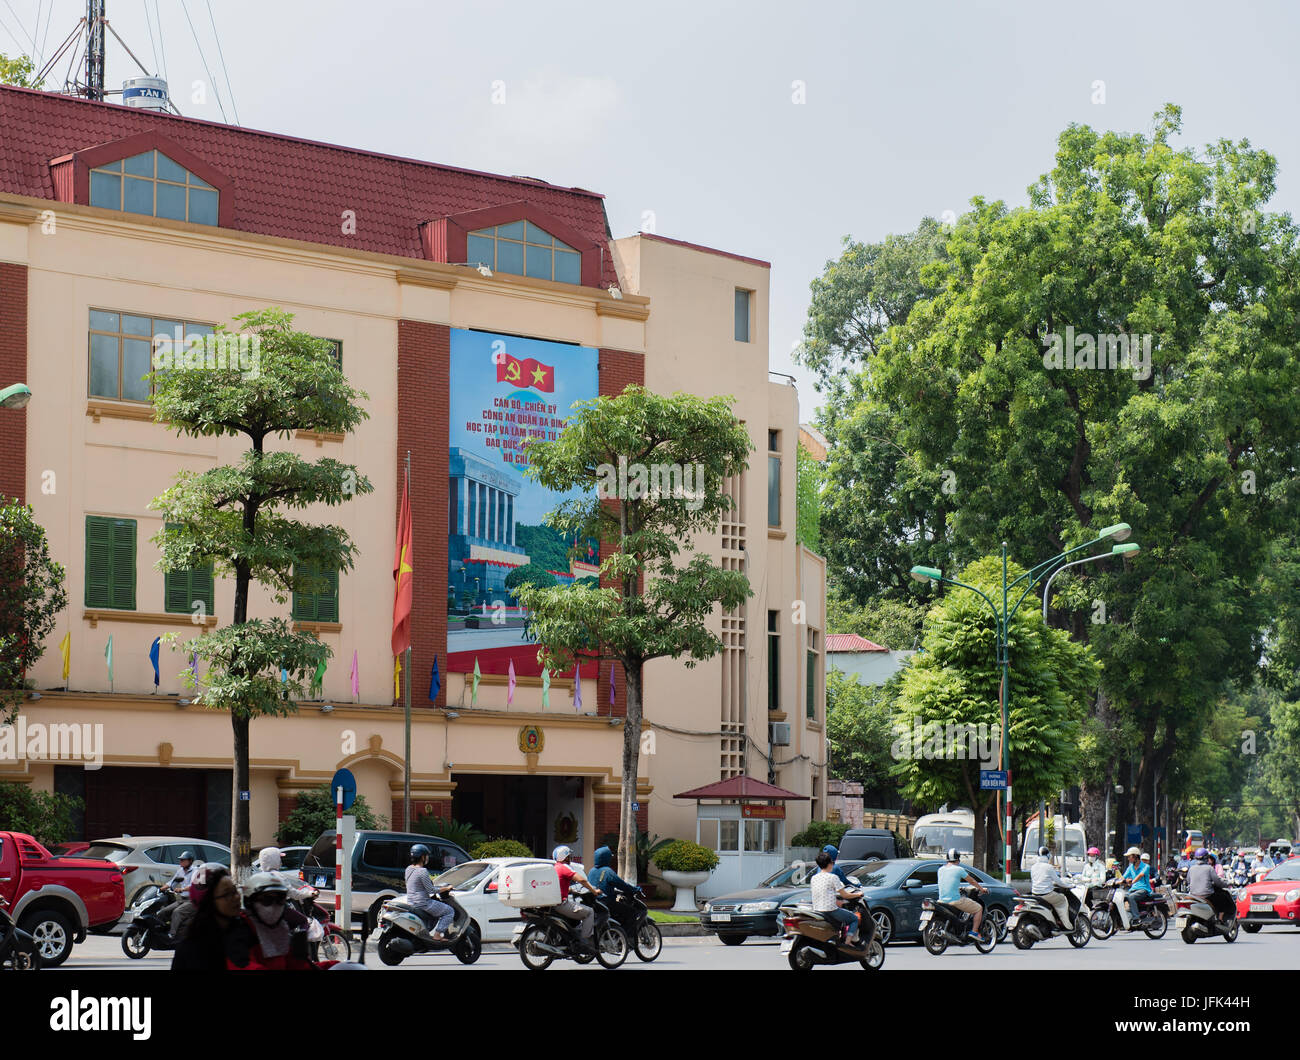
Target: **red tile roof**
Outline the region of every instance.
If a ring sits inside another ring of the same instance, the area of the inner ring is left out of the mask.
[[[808,801],[810,797],[793,792],[758,780],[747,776],[739,776],[719,781],[672,796],[677,799],[769,799],[789,801],[794,800]]]
[[[888,648],[876,644],[856,634],[827,634],[825,638],[827,652],[831,653],[846,652],[889,652]]]
[[[412,258],[424,258],[419,228],[426,221],[481,208],[527,201],[599,243],[604,250],[601,286],[619,283],[608,245],[609,232],[602,195],[582,189],[557,187],[531,178],[506,177],[209,122],[50,93],[0,86],[0,192],[56,200],[49,163],[58,157],[153,129],[226,174],[234,181],[234,213],[230,227],[245,232]],[[356,233],[345,236],[342,231],[344,210],[356,211]]]

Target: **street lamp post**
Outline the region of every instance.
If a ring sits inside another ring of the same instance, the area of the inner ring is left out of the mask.
[[[0,408],[17,410],[26,407],[32,395],[31,391],[24,383],[17,383],[0,390]]]
[[[1000,768],[1006,775],[1004,846],[1004,882],[1010,884],[1013,805],[1012,796],[1012,779],[1007,742],[1009,687],[1009,625],[1020,606],[1037,581],[1055,567],[1062,560],[1106,540],[1125,541],[1132,532],[1128,523],[1117,523],[1101,530],[1097,538],[1056,555],[1040,563],[1009,584],[1007,578],[1007,542],[1002,543],[1002,606],[1000,610],[986,594],[978,588],[943,576],[940,569],[914,565],[909,574],[917,581],[945,582],[975,592],[988,603],[994,614],[998,640],[997,661],[1001,671],[1000,698],[1001,723],[1000,746]],[[1027,582],[1014,606],[1008,609],[1009,592],[1022,582]]]

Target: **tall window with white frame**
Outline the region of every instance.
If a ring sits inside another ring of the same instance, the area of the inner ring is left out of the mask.
[[[779,430],[769,429],[768,435],[768,527],[781,527],[781,465],[782,461],[780,453],[781,435]]]
[[[813,721],[818,720],[817,706],[818,702],[818,676],[820,652],[819,647],[819,632],[809,626],[807,633],[806,668],[806,687],[805,691],[806,705],[806,718]]]
[[[780,645],[779,624],[780,612],[776,610],[768,610],[768,678],[769,688],[768,703],[770,712],[780,712]]]
[[[751,333],[752,291],[737,288],[734,293],[734,341],[747,343],[751,341]]]

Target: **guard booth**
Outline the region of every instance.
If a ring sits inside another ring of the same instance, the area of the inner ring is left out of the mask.
[[[673,798],[697,800],[697,843],[715,851],[720,863],[707,882],[694,890],[698,898],[707,898],[751,888],[784,866],[786,801],[806,801],[810,798],[746,776],[737,776],[678,794]]]

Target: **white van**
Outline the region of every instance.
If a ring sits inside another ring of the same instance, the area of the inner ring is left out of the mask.
[[[919,818],[914,826],[911,842],[915,857],[945,860],[949,849],[955,847],[961,852],[961,861],[965,864],[973,864],[973,841],[975,821],[973,811],[960,810],[926,815]]]
[[[1081,873],[1086,863],[1087,845],[1085,831],[1081,822],[1066,823],[1061,815],[1053,817],[1054,824],[1053,841],[1050,845],[1054,862],[1059,856],[1061,828],[1065,828],[1066,860],[1066,871],[1071,874]],[[1027,872],[1038,860],[1037,852],[1042,843],[1039,837],[1039,822],[1035,821],[1026,828],[1022,842],[1021,871]]]

